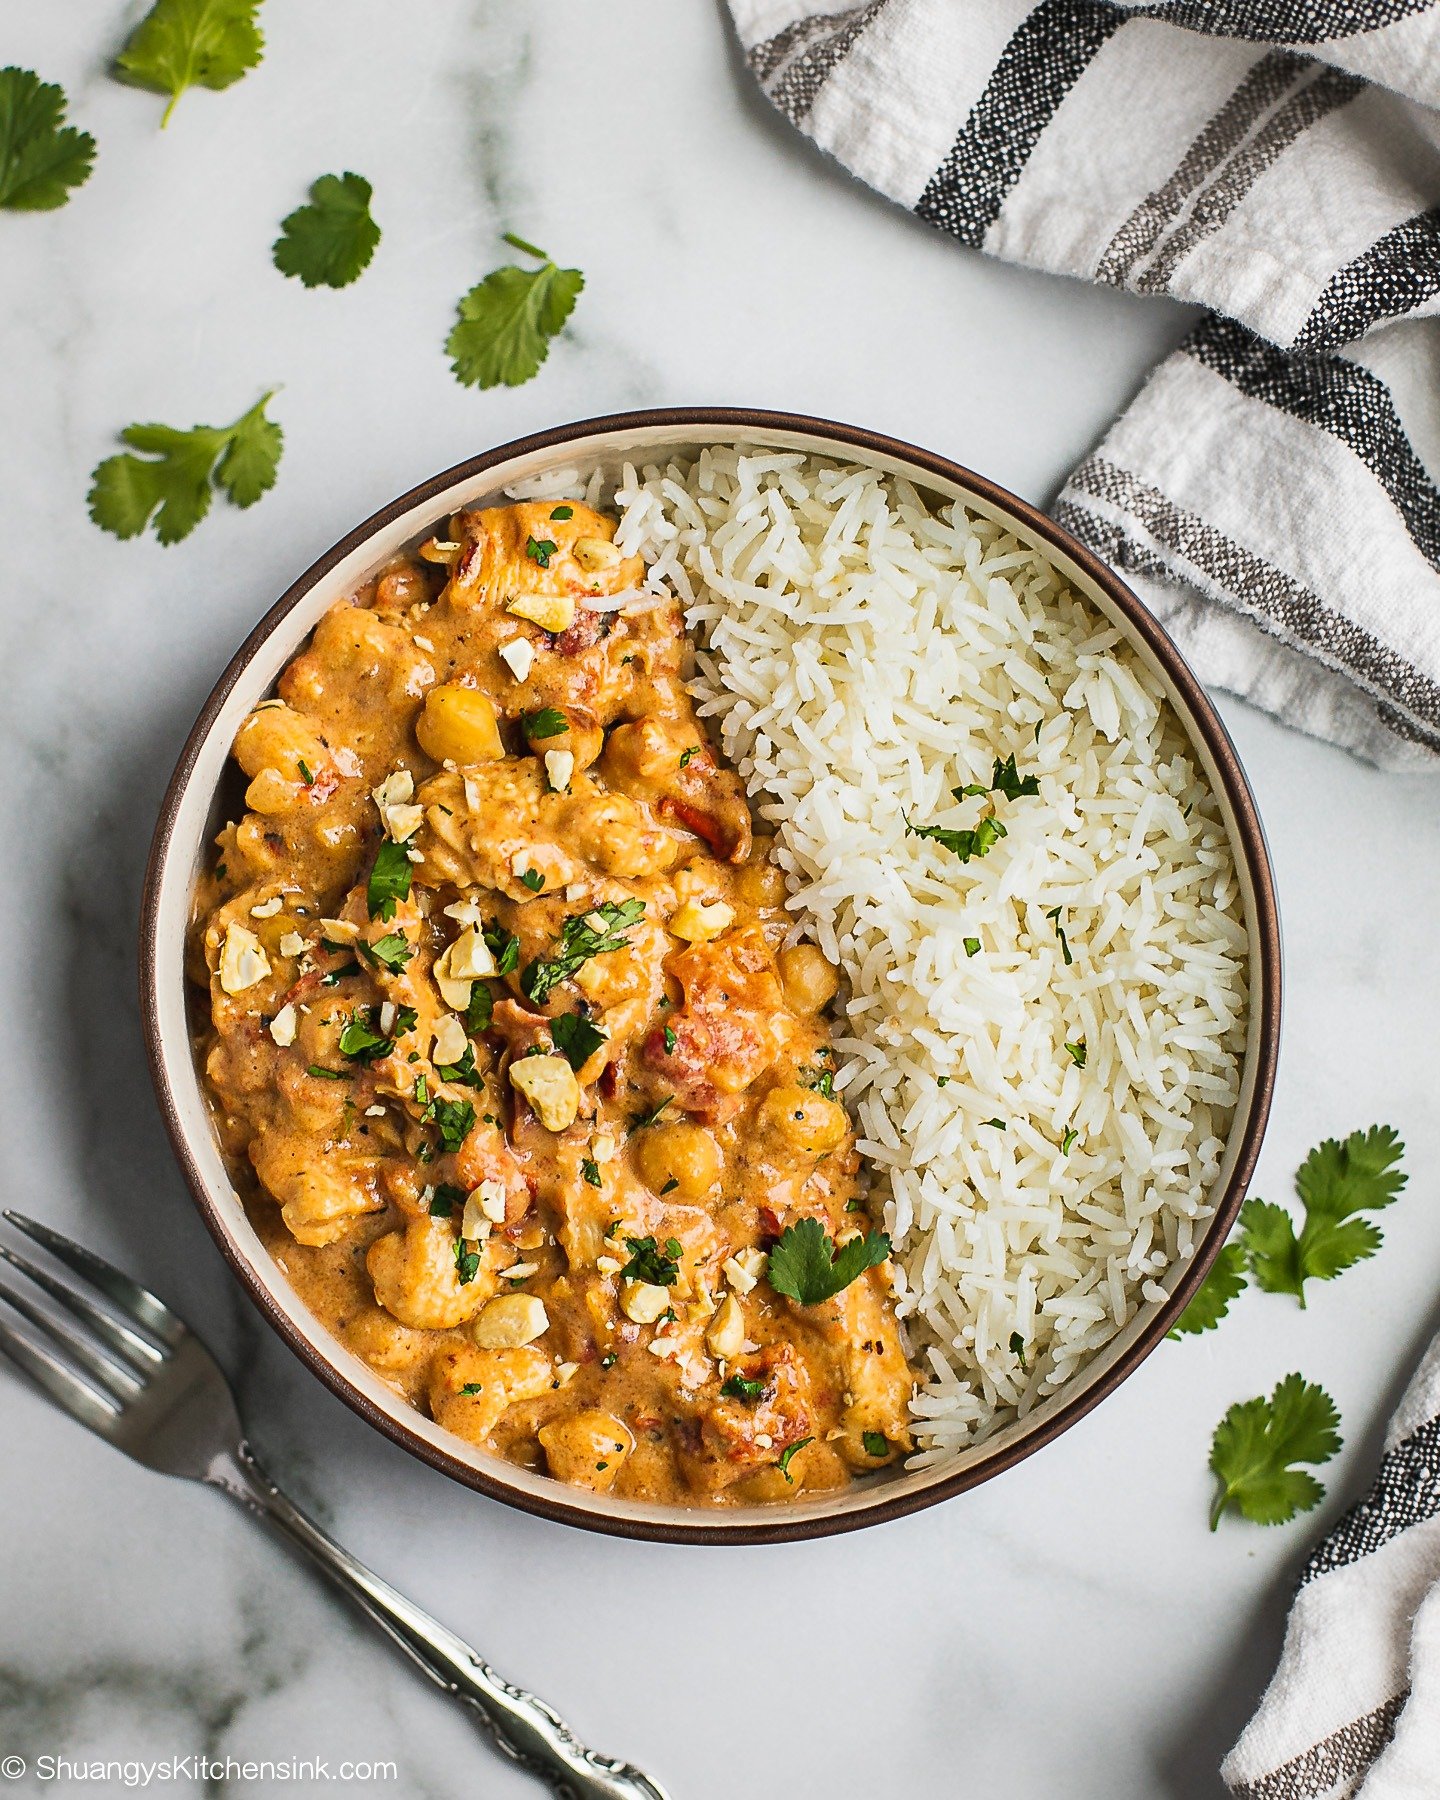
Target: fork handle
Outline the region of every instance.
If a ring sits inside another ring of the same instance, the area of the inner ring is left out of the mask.
[[[587,1749],[546,1702],[501,1678],[470,1646],[354,1558],[287,1498],[261,1467],[247,1443],[214,1464],[205,1478],[266,1520],[306,1552],[340,1588],[344,1589],[431,1680],[476,1711],[498,1749],[526,1770],[543,1779],[562,1800],[670,1800],[664,1789],[634,1766]]]

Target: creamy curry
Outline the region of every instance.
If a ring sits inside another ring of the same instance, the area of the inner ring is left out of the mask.
[[[450,1432],[571,1484],[654,1501],[710,1505],[783,1501],[881,1467],[906,1450],[912,1381],[890,1301],[888,1245],[867,1219],[826,1016],[838,978],[816,946],[797,941],[769,841],[755,834],[743,786],[710,744],[683,684],[687,642],[678,605],[641,591],[643,568],[613,545],[614,522],[579,503],[540,502],[469,513],[331,612],[239,731],[233,752],[247,780],[244,816],[224,830],[197,896],[191,974],[209,990],[200,1047],[219,1134],[257,1228],[307,1304],[347,1346]]]

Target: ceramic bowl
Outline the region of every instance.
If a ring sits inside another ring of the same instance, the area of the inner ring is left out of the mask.
[[[146,875],[141,938],[142,1005],[149,1058],[166,1127],[200,1213],[241,1283],[278,1333],[309,1367],[364,1418],[431,1466],[489,1496],[553,1520],[620,1536],[715,1544],[779,1541],[836,1533],[891,1519],[948,1499],[1006,1470],[1071,1427],[1121,1383],[1162,1339],[1200,1282],[1233,1223],[1255,1164],[1271,1100],[1280,1024],[1281,953],[1272,871],[1254,800],[1232,742],[1200,684],[1163,628],[1120,578],[1060,527],[1020,499],[944,457],[851,426],[791,415],[740,410],[687,409],[630,413],[570,424],[495,448],[427,481],[365,521],[307,570],[267,613],[225,669],[191,732],[164,800]],[[1162,685],[1220,802],[1235,858],[1249,939],[1252,998],[1241,1095],[1213,1198],[1215,1211],[1191,1259],[1167,1272],[1164,1301],[1150,1302],[1056,1395],[947,1464],[919,1471],[887,1470],[837,1491],[778,1508],[685,1509],[586,1493],[473,1447],[420,1415],[310,1314],[252,1228],[225,1169],[208,1114],[192,1046],[193,1002],[182,965],[192,890],[215,830],[229,752],[239,724],[271,687],[325,610],[457,509],[500,499],[507,485],[552,469],[648,462],[668,451],[740,442],[818,453],[894,472],[946,499],[959,498],[1039,547],[1124,636]]]

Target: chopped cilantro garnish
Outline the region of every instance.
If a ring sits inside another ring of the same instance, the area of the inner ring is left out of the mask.
[[[663,1196],[678,1189],[679,1185],[678,1179],[672,1175],[664,1182],[659,1191],[660,1195]]]
[[[459,1390],[460,1397],[470,1397],[483,1392],[483,1385],[478,1382],[467,1382]]]
[[[1062,908],[1058,906],[1047,911],[1045,916],[1053,923],[1056,936],[1060,944],[1065,965],[1069,966],[1073,964],[1074,959],[1066,933],[1061,923]]]
[[[644,915],[645,903],[637,898],[618,903],[606,902],[584,913],[571,916],[563,925],[558,953],[551,958],[537,959],[526,966],[521,978],[522,991],[537,1005],[543,1003],[557,983],[573,976],[585,962],[598,955],[624,948],[628,941],[627,932]]]
[[[482,931],[482,940],[495,958],[497,976],[507,976],[518,967],[520,944],[518,936],[510,932],[497,921],[490,921]]]
[[[357,941],[357,949],[369,960],[393,973],[401,972],[414,953],[404,937],[398,933],[388,933],[372,944],[366,944],[363,940]]]
[[[413,869],[403,844],[388,839],[380,845],[367,885],[367,904],[370,917],[387,922],[395,916],[397,902],[409,898]]]
[[[451,1101],[438,1096],[430,1103],[422,1117],[425,1122],[432,1120],[437,1124],[446,1148],[453,1151],[459,1148],[474,1125],[476,1116],[474,1107],[467,1101]]]
[[[472,1241],[461,1237],[456,1240],[455,1249],[455,1261],[458,1280],[461,1285],[467,1285],[476,1277],[481,1259],[479,1251],[469,1247]]]
[[[563,521],[571,519],[573,515],[573,507],[569,505],[561,505],[554,508],[549,515],[552,520]]]
[[[679,758],[679,767],[682,769],[686,768],[692,759],[701,753],[703,747],[697,744],[687,747],[681,754]]]
[[[463,1208],[466,1198],[465,1190],[453,1184],[441,1183],[434,1189],[429,1208],[430,1216],[451,1218],[457,1208]]]
[[[1077,1068],[1084,1068],[1087,1060],[1087,1047],[1086,1040],[1082,1038],[1073,1042],[1065,1042],[1064,1049],[1071,1058]]]
[[[1003,1131],[1007,1129],[1006,1122],[1002,1119],[998,1117],[993,1117],[981,1122],[986,1126],[993,1127]]]
[[[476,1089],[482,1089],[484,1084],[483,1076],[477,1071],[473,1046],[467,1043],[459,1062],[447,1065],[436,1064],[436,1072],[442,1081],[463,1085]]]
[[[995,817],[983,817],[974,829],[956,829],[933,826],[914,827],[907,815],[902,812],[907,834],[935,841],[956,855],[962,863],[985,855],[1001,837],[1008,835],[1005,826]]]
[[[994,770],[991,781],[991,788],[1004,794],[1006,798],[1013,801],[1021,797],[1038,795],[1038,779],[1032,775],[1021,778],[1017,771],[1015,757],[1013,753],[1003,763],[997,757],[994,762]]]
[[[1022,1372],[1028,1373],[1028,1368],[1024,1338],[1019,1331],[1013,1331],[1009,1339],[1009,1347],[1012,1353],[1018,1358]]]
[[[972,958],[980,952],[982,947],[980,938],[971,936],[963,938],[963,947],[967,956]]]
[[[625,1243],[631,1253],[630,1259],[620,1271],[621,1278],[667,1287],[675,1283],[679,1270],[680,1246],[676,1240],[670,1238],[664,1252],[659,1249],[653,1236],[638,1238],[626,1236]]]
[[[864,1431],[862,1435],[862,1445],[867,1455],[876,1458],[882,1458],[889,1453],[889,1443],[884,1434],[874,1431]]]
[[[777,1460],[776,1465],[780,1470],[788,1483],[793,1484],[793,1479],[789,1466],[791,1461],[797,1452],[814,1441],[812,1437],[808,1436],[798,1440],[786,1448]]]
[[[600,1359],[600,1364],[601,1368],[607,1370],[613,1367],[618,1360],[616,1353],[610,1352]]]
[[[763,1378],[750,1378],[738,1373],[731,1373],[721,1385],[720,1391],[723,1396],[751,1403],[758,1401],[765,1394],[767,1383]]]
[[[465,1019],[467,1032],[474,1036],[487,1031],[492,1023],[494,1001],[493,990],[483,981],[477,980],[472,983],[470,998],[466,1011]]]
[[[314,785],[315,777],[303,759],[297,759],[297,767],[303,782],[308,787]]]
[[[603,1184],[598,1163],[593,1158],[584,1158],[581,1163],[582,1177],[588,1184],[598,1188]]]
[[[1061,1143],[1061,1154],[1067,1156],[1077,1140],[1079,1132],[1072,1127],[1064,1132]]]
[[[345,1072],[330,1069],[317,1064],[312,1064],[306,1069],[309,1075],[319,1078],[336,1081],[348,1079]]]
[[[885,1232],[853,1237],[838,1250],[818,1219],[806,1218],[786,1228],[769,1254],[768,1277],[773,1290],[804,1305],[818,1305],[839,1293],[867,1270],[885,1262],[891,1254],[891,1241]]]
[[[550,1033],[555,1046],[577,1072],[606,1040],[607,1034],[598,1029],[579,1013],[562,1015],[550,1021]]]
[[[526,738],[531,740],[544,739],[568,733],[570,728],[566,715],[556,708],[546,707],[523,715],[522,727]]]
[[[543,568],[547,568],[551,557],[558,547],[553,540],[546,539],[537,541],[533,536],[528,536],[525,549],[526,555]]]
[[[629,1128],[631,1132],[652,1126],[658,1123],[672,1102],[674,1095],[667,1095],[661,1099],[657,1105],[648,1111],[635,1115],[631,1119]]]
[[[369,1007],[358,1009],[352,1013],[339,1038],[339,1048],[342,1054],[355,1060],[366,1062],[375,1060],[388,1053],[394,1047],[392,1038],[378,1029],[375,1020],[375,1008]]]
[[[524,886],[533,893],[537,893],[545,886],[545,875],[540,871],[533,868],[527,868],[519,873],[519,879]]]
[[[677,1037],[674,1027],[667,1023],[663,1031],[663,1040],[666,1053],[673,1053],[676,1047]]]

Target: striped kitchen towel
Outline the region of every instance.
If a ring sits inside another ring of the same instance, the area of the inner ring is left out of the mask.
[[[1437,1341],[1421,1364],[1389,1428],[1377,1478],[1366,1497],[1346,1513],[1310,1558],[1300,1578],[1279,1666],[1256,1715],[1221,1769],[1237,1800],[1431,1800],[1440,1792],[1440,1345]]]
[[[1206,316],[1067,483],[1054,509],[1057,518],[1128,577],[1183,645],[1201,676],[1386,767],[1440,768],[1440,71],[1440,0],[855,0],[728,0],[751,68],[777,109],[859,177],[964,243],[1020,263],[1204,305]]]

